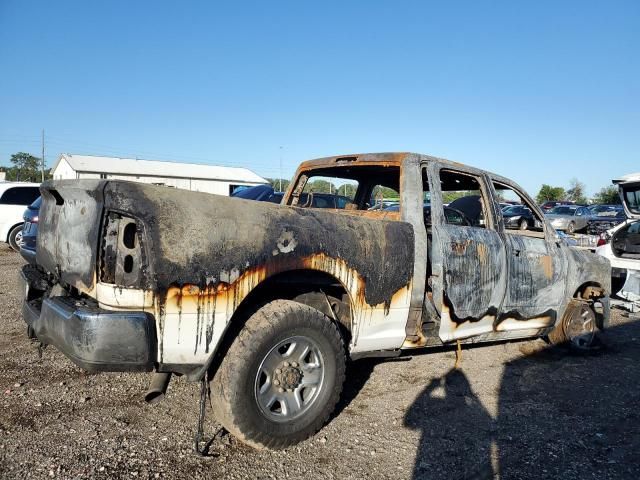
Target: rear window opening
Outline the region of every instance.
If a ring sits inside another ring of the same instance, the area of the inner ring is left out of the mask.
[[[367,210],[385,212],[388,207],[400,208],[400,168],[396,166],[364,166],[342,167],[336,168],[317,169],[299,176],[292,194],[288,201],[288,205],[306,208],[323,208],[349,210]]]

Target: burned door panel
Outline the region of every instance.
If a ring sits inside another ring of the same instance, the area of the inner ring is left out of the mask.
[[[441,168],[429,168],[429,177],[432,229],[432,245],[433,295],[434,301],[441,314],[439,336],[443,342],[484,333],[491,332],[503,300],[506,284],[506,261],[503,240],[493,228],[494,221],[491,212],[487,207],[487,193],[482,178],[463,171],[449,170],[451,187],[441,176]],[[443,206],[443,189],[453,188],[478,190],[477,195],[466,195],[471,202],[479,202],[480,206],[474,211],[461,212],[468,225],[450,225]],[[456,186],[458,174],[467,185]]]
[[[559,245],[555,243],[549,244],[546,239],[529,237],[522,235],[507,233],[508,269],[508,287],[503,310],[517,312],[524,318],[538,315],[543,311],[556,309],[564,299],[565,292],[564,277],[566,269],[564,259]]]

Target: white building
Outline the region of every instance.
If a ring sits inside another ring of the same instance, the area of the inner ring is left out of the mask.
[[[112,157],[68,154],[62,154],[52,169],[53,179],[112,179],[133,181],[167,186],[189,190],[225,195],[230,195],[238,186],[251,186],[268,183],[266,179],[245,168],[218,166],[198,164],[132,159]]]

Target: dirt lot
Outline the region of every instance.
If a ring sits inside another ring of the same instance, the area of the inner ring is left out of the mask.
[[[17,273],[23,261],[3,245],[0,249],[0,468],[0,478],[280,478],[499,478],[640,479],[640,321],[615,310],[612,327],[604,336],[607,347],[597,355],[579,356],[546,346],[542,340],[487,346],[465,350],[461,369],[454,370],[454,351],[444,350],[387,361],[362,361],[351,364],[339,412],[318,435],[298,446],[280,452],[254,451],[224,434],[211,445],[212,456],[203,460],[192,455],[192,440],[196,422],[199,386],[175,378],[165,401],[153,407],[141,401],[151,375],[143,374],[87,374],[50,347],[39,360],[35,345],[28,341],[20,314],[21,295]],[[209,416],[206,427],[208,434],[218,429]]]

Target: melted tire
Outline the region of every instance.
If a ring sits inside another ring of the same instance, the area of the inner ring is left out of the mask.
[[[269,303],[252,315],[233,342],[215,374],[211,383],[211,392],[213,411],[216,418],[227,430],[243,442],[256,448],[282,449],[300,442],[315,434],[325,423],[333,411],[340,397],[345,377],[345,366],[346,362],[345,347],[336,325],[320,311],[299,303],[287,300],[277,300]],[[256,399],[255,388],[256,376],[263,358],[280,342],[294,335],[304,335],[317,343],[324,357],[324,382],[310,408],[300,417],[287,421],[275,422],[262,413]]]
[[[569,310],[565,314],[561,322],[557,324],[553,330],[548,334],[547,338],[550,343],[556,345],[567,345],[572,351],[583,353],[589,352],[599,347],[600,343],[597,337],[597,330],[595,313],[589,306],[582,304],[572,306],[570,303]],[[572,335],[570,331],[572,330],[572,322],[582,315],[587,309],[590,322],[582,322],[589,327],[582,331],[583,338],[579,335]]]

